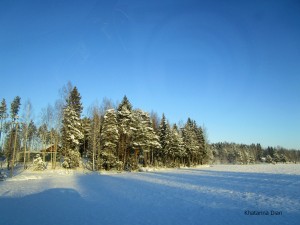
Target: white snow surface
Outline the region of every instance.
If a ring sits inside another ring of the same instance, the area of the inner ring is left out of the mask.
[[[223,224],[227,225],[244,224],[300,224],[300,164],[282,164],[272,165],[263,164],[259,165],[226,165],[206,166],[194,168],[169,169],[163,170],[146,169],[140,173],[95,173],[79,170],[75,171],[62,169],[39,172],[27,170],[14,177],[0,182],[0,224],[7,225],[52,224],[92,225],[96,224],[111,225],[139,225],[150,224],[156,225]],[[247,215],[250,211],[261,215]],[[269,215],[276,211],[281,215]]]

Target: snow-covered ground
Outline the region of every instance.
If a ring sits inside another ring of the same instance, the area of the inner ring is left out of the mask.
[[[44,225],[68,224],[77,225],[92,224],[115,225],[121,224],[126,225],[159,224],[163,225],[216,224],[226,224],[230,225],[239,224],[299,224],[300,218],[300,164],[276,165],[267,165],[263,164],[250,166],[220,165],[211,167],[187,168],[136,173],[110,173],[102,174],[83,171],[49,170],[42,172],[36,172],[28,170],[19,174],[13,178],[5,181],[0,181],[0,224],[6,225],[20,224],[24,225],[35,224]],[[278,215],[270,215],[274,212]]]

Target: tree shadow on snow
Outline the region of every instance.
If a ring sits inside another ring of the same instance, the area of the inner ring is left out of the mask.
[[[96,174],[76,176],[76,188],[72,189],[60,188],[49,189],[43,192],[21,197],[0,197],[0,224],[21,225],[31,224],[52,225],[58,224],[71,225],[99,225],[141,225],[169,225],[228,224],[276,224],[287,223],[291,224],[299,218],[299,213],[292,213],[278,217],[256,216],[256,217],[244,215],[244,210],[259,210],[251,204],[245,205],[251,208],[244,208],[243,202],[235,199],[231,199],[223,193],[214,194],[213,192],[195,188],[206,179],[206,186],[222,187],[229,185],[225,178],[219,182],[214,182],[217,178],[213,176],[220,173],[208,172],[209,176],[201,180],[198,175],[194,175],[167,173],[140,173],[109,175],[104,176]],[[230,173],[226,173],[229,180],[238,178],[232,178]],[[269,207],[261,210],[271,210]],[[234,189],[233,185],[227,189]],[[242,173],[237,176],[246,176]]]

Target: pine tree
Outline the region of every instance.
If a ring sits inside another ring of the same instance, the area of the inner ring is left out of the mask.
[[[11,104],[10,114],[11,120],[10,125],[10,129],[9,140],[6,144],[6,149],[5,151],[7,156],[8,162],[8,169],[10,166],[10,161],[11,163],[11,170],[10,175],[12,178],[13,174],[14,164],[15,159],[16,151],[19,147],[19,136],[21,135],[18,135],[19,131],[19,128],[17,120],[18,119],[18,115],[21,103],[21,98],[18,96],[16,96]]]
[[[21,102],[20,104],[21,98],[18,96],[16,96],[11,104],[10,116],[13,122],[17,119],[18,113],[20,108]]]
[[[109,170],[114,167],[117,167],[118,160],[117,159],[117,146],[119,139],[119,135],[117,123],[117,117],[116,113],[114,109],[110,109],[106,111],[104,118],[101,135],[101,143],[103,147],[102,146],[101,156],[103,160],[103,165],[105,169]]]

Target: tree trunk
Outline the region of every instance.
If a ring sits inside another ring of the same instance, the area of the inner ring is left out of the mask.
[[[26,168],[27,170],[26,161],[26,157],[27,145],[28,131],[28,124],[26,127],[25,139],[24,150],[24,164],[23,162],[24,166],[23,164],[25,170]]]
[[[18,123],[16,124],[15,135],[14,146],[12,158],[12,164],[10,173],[10,177],[13,177],[14,166],[15,160],[16,144],[17,142],[17,135]]]
[[[45,160],[46,146],[46,142],[45,144],[46,140],[46,138],[44,135],[43,140],[43,148],[44,146],[43,153],[43,160],[45,164]]]

